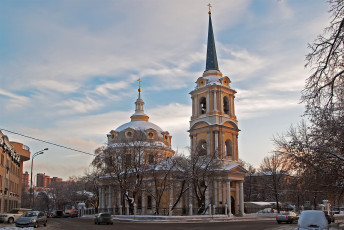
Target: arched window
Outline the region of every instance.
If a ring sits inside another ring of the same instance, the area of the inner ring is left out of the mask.
[[[227,96],[226,95],[223,99],[223,105],[224,113],[229,115],[229,100]]]
[[[204,140],[200,140],[198,143],[197,147],[197,151],[198,155],[202,156],[207,155],[207,142]]]
[[[232,144],[231,140],[227,139],[229,140],[226,140],[225,145],[225,151],[227,156],[233,156],[233,151]]]
[[[205,114],[206,112],[206,98],[204,97],[203,96],[200,100],[200,110],[201,114]]]

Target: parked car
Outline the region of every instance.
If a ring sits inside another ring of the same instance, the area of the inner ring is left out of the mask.
[[[299,219],[298,215],[294,212],[290,211],[286,211],[282,212],[276,216],[276,220],[278,224],[283,223],[281,222],[289,223],[291,224],[295,222]]]
[[[47,224],[47,218],[44,212],[38,211],[27,211],[29,212],[25,212],[22,216],[17,219],[16,223],[16,227],[33,227],[37,228],[39,225],[43,225],[46,226]]]
[[[308,210],[302,212],[298,222],[298,230],[310,230],[308,229],[315,230],[323,230],[328,229],[328,222],[323,211],[312,210]]]
[[[28,211],[31,211],[31,209],[19,208],[15,209],[14,209],[7,213],[4,213],[0,214],[0,222],[5,223],[5,222],[9,223],[13,223],[14,222],[24,213]]]
[[[72,219],[74,217],[78,217],[78,210],[72,210],[70,216],[71,214]]]
[[[94,223],[100,225],[98,224],[105,223],[108,225],[110,224],[113,225],[113,222],[111,214],[107,213],[100,213],[96,215],[95,216]]]

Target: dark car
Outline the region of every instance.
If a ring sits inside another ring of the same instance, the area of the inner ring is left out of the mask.
[[[43,225],[46,226],[47,224],[47,218],[44,212],[38,211],[27,211],[29,212],[25,212],[22,216],[17,219],[16,223],[16,227],[33,227],[37,228],[39,225]]]
[[[333,222],[334,224],[335,220],[335,219],[332,213],[330,215],[327,211],[323,211],[328,222],[328,224],[331,224]]]
[[[96,215],[95,216],[94,223],[100,225],[98,224],[105,223],[108,225],[110,224],[113,225],[113,222],[111,214],[107,213],[100,213]]]
[[[291,212],[291,211],[289,212],[282,212],[276,216],[276,220],[278,224],[282,223],[283,222],[292,224],[292,223],[297,221],[299,218],[295,212]]]

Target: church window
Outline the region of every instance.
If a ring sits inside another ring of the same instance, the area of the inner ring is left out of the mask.
[[[127,137],[132,137],[133,135],[131,131],[128,131],[126,134]]]
[[[147,209],[151,209],[152,207],[152,197],[151,196],[147,196]]]
[[[200,140],[197,147],[197,151],[198,155],[202,156],[207,155],[207,142],[205,140],[201,140],[201,142]]]
[[[132,166],[131,165],[132,157],[130,153],[129,153],[125,155],[125,165],[128,167]]]
[[[226,95],[223,99],[223,106],[224,112],[225,114],[229,114],[229,100],[227,96]]]
[[[233,151],[232,144],[231,140],[227,139],[229,140],[226,140],[225,145],[225,151],[227,156],[231,156],[233,155]]]
[[[201,114],[205,114],[206,112],[206,98],[204,97],[203,96],[200,100],[200,108]]]
[[[149,154],[148,158],[148,162],[149,164],[153,164],[154,162],[154,154]]]

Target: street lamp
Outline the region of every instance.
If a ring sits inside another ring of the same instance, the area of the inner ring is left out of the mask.
[[[32,209],[34,204],[34,200],[33,193],[34,195],[33,188],[33,179],[32,175],[33,169],[33,160],[35,157],[44,153],[44,151],[48,150],[48,148],[46,148],[37,152],[32,155],[31,168],[31,186],[30,201],[30,205]],[[31,205],[32,203],[32,207]]]

